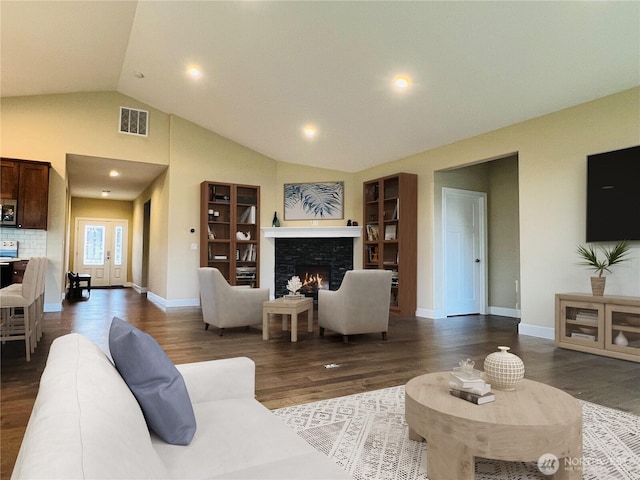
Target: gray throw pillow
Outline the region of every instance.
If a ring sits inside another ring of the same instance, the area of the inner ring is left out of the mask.
[[[167,443],[178,445],[189,445],[196,431],[196,423],[192,405],[182,376],[154,338],[117,317],[113,317],[109,333],[109,348],[116,367],[138,401],[140,405],[149,428]]]

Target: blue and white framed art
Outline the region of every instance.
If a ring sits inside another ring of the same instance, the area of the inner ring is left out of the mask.
[[[335,220],[344,218],[344,182],[316,182],[314,183],[293,183],[284,185],[284,220]]]

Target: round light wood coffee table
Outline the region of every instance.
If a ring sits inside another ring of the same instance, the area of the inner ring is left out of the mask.
[[[409,436],[413,440],[425,439],[427,443],[427,475],[430,480],[473,480],[475,473],[474,457],[508,461],[540,462],[542,455],[546,460],[545,467],[560,466],[553,478],[568,479],[582,479],[582,406],[576,399],[562,391],[544,384],[524,379],[518,383],[515,391],[506,392],[494,389],[496,401],[478,406],[449,394],[449,371],[418,376],[406,384],[405,413],[410,430]]]

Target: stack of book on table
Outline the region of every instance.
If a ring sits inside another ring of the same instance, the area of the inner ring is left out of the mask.
[[[467,401],[479,405],[495,401],[495,396],[491,389],[491,385],[485,382],[482,378],[480,372],[474,373],[463,372],[463,371],[456,369],[450,374],[449,387],[451,395],[452,395]]]

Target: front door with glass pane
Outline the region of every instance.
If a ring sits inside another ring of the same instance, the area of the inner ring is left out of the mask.
[[[127,256],[128,220],[87,219],[76,219],[76,228],[75,269],[77,273],[86,273],[92,276],[92,285],[97,287],[122,286],[126,283],[127,263]]]

